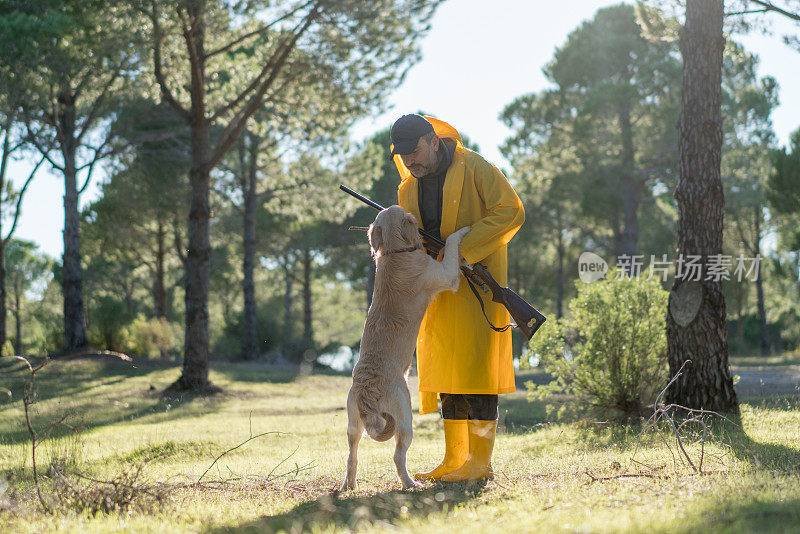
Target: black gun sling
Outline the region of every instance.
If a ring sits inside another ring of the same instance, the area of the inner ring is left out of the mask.
[[[486,321],[492,330],[499,332],[504,332],[514,325],[510,324],[500,328],[496,327],[490,320],[487,315],[485,310],[485,306],[481,297],[470,278],[465,275],[465,279],[466,279],[472,292],[475,296],[479,303],[481,310]]]

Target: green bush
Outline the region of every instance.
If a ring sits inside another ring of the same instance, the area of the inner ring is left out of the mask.
[[[118,351],[126,351],[127,333],[125,328],[133,319],[132,314],[128,312],[124,302],[119,298],[108,296],[101,296],[89,310],[89,319],[87,331],[87,338],[91,346]]]
[[[773,320],[767,323],[767,335],[771,352],[779,354],[784,351],[792,351],[797,349],[800,344],[800,310],[790,307],[775,311]],[[761,345],[761,334],[760,323],[756,312],[744,315],[741,319],[727,319],[727,333],[730,353],[738,355],[751,355],[759,353]],[[742,327],[742,339],[739,338],[737,328]]]
[[[235,314],[227,318],[221,333],[216,339],[212,340],[212,352],[217,356],[228,359],[236,359],[240,357],[244,330],[242,313],[239,309]],[[280,325],[276,317],[275,308],[269,302],[257,305],[257,321],[258,325],[259,353],[263,355],[280,344]]]
[[[567,394],[567,408],[579,413],[617,417],[643,415],[665,383],[667,374],[665,318],[668,294],[655,278],[648,281],[644,275],[636,279],[615,279],[615,271],[611,271],[607,279],[588,284],[577,281],[578,295],[570,302],[571,320],[547,322],[531,341],[528,355],[523,358],[537,359],[546,371],[555,377],[554,381],[544,386],[527,383],[530,398],[551,398],[557,394]]]
[[[149,318],[139,315],[126,327],[126,344],[127,352],[134,355],[150,358],[164,358],[176,355],[181,351],[183,340],[180,325],[173,324],[162,318]]]

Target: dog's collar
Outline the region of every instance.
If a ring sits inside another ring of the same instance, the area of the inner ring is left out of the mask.
[[[410,247],[402,249],[390,251],[382,252],[382,255],[386,255],[390,254],[408,252],[412,252],[421,248],[417,246],[414,247]]]

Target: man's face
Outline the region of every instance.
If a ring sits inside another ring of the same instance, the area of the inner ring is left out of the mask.
[[[437,153],[439,142],[438,136],[433,135],[429,141],[425,140],[424,136],[419,139],[417,146],[414,151],[409,154],[400,156],[404,164],[415,178],[420,178],[429,174],[435,171],[438,162]]]

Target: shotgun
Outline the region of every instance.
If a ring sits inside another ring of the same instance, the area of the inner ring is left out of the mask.
[[[479,303],[485,318],[491,328],[496,331],[501,332],[506,330],[510,327],[518,328],[528,341],[546,320],[545,316],[529,304],[516,293],[507,287],[501,287],[485,266],[479,263],[468,266],[462,266],[461,269],[472,291]],[[476,286],[480,287],[485,292],[491,291],[493,301],[502,305],[507,309],[514,322],[502,327],[497,327],[491,323],[486,313],[483,301],[478,292]],[[420,227],[419,233],[425,239],[427,248],[434,253],[438,253],[446,245],[443,241]],[[381,212],[384,207],[341,184],[340,189],[373,208]]]

